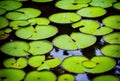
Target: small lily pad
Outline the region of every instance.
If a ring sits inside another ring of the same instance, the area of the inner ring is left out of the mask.
[[[52,15],[49,17],[50,21],[57,23],[63,24],[67,24],[75,22],[80,20],[82,18],[80,16],[73,12],[60,12],[62,13],[57,13]]]
[[[97,64],[95,62],[89,61],[83,61],[82,64],[84,67],[89,68],[95,68]]]
[[[0,8],[0,15],[4,15],[2,14],[6,13],[6,10],[2,8]]]
[[[104,46],[101,50],[102,53],[107,56],[118,58],[120,58],[120,45],[108,45]]]
[[[119,10],[120,10],[120,2],[118,2],[114,4],[113,7]]]
[[[111,44],[120,44],[120,32],[113,32],[115,33],[111,33],[104,36],[103,37],[105,41]]]
[[[13,56],[26,56],[30,54],[27,52],[29,50],[29,46],[26,42],[22,41],[12,41],[14,42],[9,42],[2,45],[1,47],[1,51],[6,54]]]
[[[41,72],[35,71],[31,71],[31,72],[27,74],[24,80],[25,81],[56,81],[57,77],[56,76],[53,72],[49,71],[39,71]]]
[[[8,68],[16,68],[21,69],[26,67],[27,65],[27,60],[24,58],[18,58],[17,60],[14,58],[10,58],[5,60],[4,59],[3,65]]]
[[[14,10],[19,8],[23,5],[22,4],[21,2],[13,1],[0,1],[0,8],[2,8],[8,10]]]
[[[29,57],[28,64],[33,67],[37,67],[41,65],[43,61],[44,63],[45,59],[45,56],[41,55],[42,56],[34,56],[30,58]]]
[[[4,28],[8,26],[8,21],[5,17],[1,16],[0,17],[0,29]]]
[[[50,44],[52,43],[46,40],[43,40],[39,41],[33,41],[29,43],[30,47],[29,52],[33,55],[37,55],[46,54],[52,50],[53,46],[54,45]]]
[[[105,15],[107,11],[103,8],[99,7],[85,7],[87,8],[83,8],[77,11],[77,15],[78,14],[81,16],[90,18],[94,18],[99,17]]]
[[[104,25],[114,29],[120,29],[120,15],[111,15],[113,16],[109,16],[103,19],[102,22]]]
[[[21,38],[24,39],[33,40],[44,39],[54,36],[58,31],[59,30],[55,27],[51,25],[47,25],[45,26],[36,26],[35,28],[32,26],[27,27],[23,28],[20,28],[20,29],[16,31],[16,36]]]
[[[8,19],[15,20],[26,20],[32,18],[38,17],[41,13],[41,11],[37,9],[33,8],[21,8],[14,11],[15,12],[10,12],[6,14],[6,16]]]
[[[59,76],[57,81],[75,81],[75,77],[73,75],[69,74],[63,74]]]
[[[20,81],[24,78],[25,74],[25,72],[21,70],[15,69],[0,69],[0,79],[3,81]]]
[[[95,77],[92,81],[119,81],[119,78],[115,77],[117,76],[109,75],[103,75]]]
[[[50,2],[54,0],[31,0],[34,2],[42,2],[40,3]]]
[[[71,56],[66,58],[65,58],[62,63],[62,67],[66,70],[70,72],[77,73],[84,73],[85,72],[82,66],[82,62],[85,61],[86,61],[90,60],[83,56]]]

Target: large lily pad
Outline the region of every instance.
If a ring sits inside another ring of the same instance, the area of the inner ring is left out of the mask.
[[[109,75],[103,75],[95,77],[92,81],[119,81],[119,78],[115,77],[117,76]]]
[[[34,28],[33,26],[25,27],[27,28],[22,28],[16,31],[16,36],[17,36],[23,39],[33,40],[44,39],[54,36],[58,31],[59,30],[55,27],[50,25],[46,26],[37,26]]]
[[[35,71],[30,71],[32,72],[28,73],[24,80],[25,81],[56,81],[57,78],[55,74],[50,71],[39,71],[41,72]]]
[[[0,69],[0,77],[1,81],[21,81],[24,77],[25,76],[25,72],[21,70],[15,69]]]
[[[0,8],[0,15],[4,15],[2,14],[6,13],[6,10],[2,8]]]
[[[105,18],[102,20],[103,24],[114,29],[120,29],[120,15],[111,15],[113,16],[109,16]]]
[[[1,16],[0,17],[0,29],[4,28],[8,26],[8,21],[5,17]]]
[[[29,46],[26,42],[20,41],[12,41],[14,42],[9,42],[2,45],[1,47],[1,51],[6,54],[13,56],[26,56],[30,54],[27,52],[29,50]]]
[[[22,9],[18,9],[13,12],[10,12],[6,14],[6,16],[8,19],[15,20],[24,20],[32,18],[37,17],[41,14],[41,11],[37,9],[31,8],[20,8]]]
[[[113,7],[119,10],[120,10],[120,2],[118,2],[114,4]]]
[[[118,58],[120,58],[120,45],[108,45],[104,46],[101,50],[102,53],[107,56]]]
[[[106,42],[113,44],[120,44],[120,32],[113,32],[115,33],[108,34],[104,36],[103,37]]]
[[[94,18],[102,16],[106,14],[106,10],[104,8],[98,7],[85,7],[87,8],[83,8],[77,11],[77,15],[78,14],[81,16],[90,18]]]
[[[11,1],[7,0],[9,1],[0,1],[0,8],[2,8],[8,10],[14,10],[19,8],[23,5],[21,4],[23,3],[15,1]]]
[[[18,58],[17,60],[14,58],[9,58],[5,60],[4,59],[3,65],[8,68],[16,68],[21,69],[26,67],[27,65],[27,59],[20,57],[22,58]]]
[[[63,24],[67,24],[75,22],[80,20],[82,18],[80,16],[73,12],[60,12],[62,13],[57,13],[52,15],[49,17],[50,21],[57,23]]]
[[[51,51],[53,47],[51,43],[49,41],[45,40],[40,40],[42,41],[33,41],[29,43],[30,47],[29,52],[33,55],[47,54],[47,53]]]
[[[31,0],[34,2],[40,2],[44,3],[45,2],[50,2],[54,0]]]
[[[75,77],[73,75],[69,74],[64,74],[59,76],[57,81],[75,81]]]

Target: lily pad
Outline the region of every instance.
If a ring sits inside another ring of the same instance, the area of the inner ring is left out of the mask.
[[[69,74],[63,74],[59,76],[57,81],[75,81],[75,77],[73,75]]]
[[[70,72],[77,73],[84,73],[85,72],[82,66],[82,62],[85,61],[86,61],[90,60],[83,56],[71,56],[66,58],[65,58],[62,63],[62,67],[66,70]]]
[[[111,15],[113,16],[109,16],[103,19],[102,22],[104,25],[114,29],[120,29],[120,15]]]
[[[14,11],[15,12],[10,12],[6,14],[6,17],[11,20],[26,20],[32,18],[38,17],[41,13],[41,11],[37,9],[33,8],[21,8]]]
[[[103,8],[99,7],[85,7],[87,8],[83,8],[77,11],[77,15],[78,14],[81,16],[90,18],[94,18],[99,17],[105,15],[107,11]]]
[[[103,37],[105,41],[111,44],[120,44],[120,32],[113,32],[115,33],[111,33],[104,36]]]
[[[22,58],[18,58],[17,60],[14,58],[9,58],[5,60],[4,59],[3,65],[8,68],[16,68],[21,69],[26,67],[27,65],[27,60],[26,59],[21,57]]]
[[[52,15],[49,17],[50,21],[57,23],[63,24],[67,24],[75,22],[80,20],[82,18],[80,16],[73,12],[60,12],[62,13],[57,13]]]
[[[44,61],[44,62],[40,67],[39,66],[37,70],[41,70],[48,69],[56,67],[60,64],[61,61],[60,58],[55,58],[53,59],[52,59]]]
[[[29,19],[28,22],[32,25],[37,25],[35,24],[40,25],[47,25],[51,22],[46,18],[31,18],[33,19]]]
[[[114,4],[113,7],[119,10],[120,10],[120,2],[118,2]]]
[[[73,32],[71,35],[71,37],[75,42],[76,45],[80,48],[86,48],[92,45],[96,42],[96,37],[94,36],[81,33],[77,32]]]
[[[32,26],[27,27],[23,28],[20,28],[20,29],[16,31],[16,36],[23,39],[33,40],[44,39],[54,36],[58,31],[59,30],[55,27],[51,25],[46,26],[48,25],[44,26],[36,26],[35,28]]]
[[[95,62],[89,61],[83,61],[82,64],[85,68],[95,68],[97,65]]]
[[[120,45],[108,45],[104,46],[101,50],[102,53],[107,56],[118,58],[120,58]]]
[[[29,46],[26,42],[22,41],[12,41],[14,42],[9,42],[2,45],[1,47],[1,51],[6,54],[13,56],[26,56],[30,54],[27,52],[29,50]]]
[[[56,81],[57,78],[55,74],[50,71],[39,71],[41,72],[35,71],[30,71],[32,72],[28,73],[24,80],[25,81]]]
[[[119,81],[119,78],[115,77],[117,76],[109,75],[103,75],[95,77],[92,81]]]
[[[29,52],[33,55],[37,55],[46,54],[52,50],[53,46],[54,45],[50,44],[52,43],[46,40],[43,40],[39,41],[33,41],[29,43],[30,47]]]
[[[43,3],[46,2],[50,2],[54,0],[31,0],[34,2],[39,2]]]
[[[0,29],[4,28],[8,26],[8,21],[5,17],[1,16],[0,17]]]
[[[25,74],[25,72],[21,70],[15,69],[0,69],[0,79],[3,81],[20,81],[24,78]]]
[[[0,15],[4,15],[2,14],[6,13],[6,10],[2,8],[0,8]]]

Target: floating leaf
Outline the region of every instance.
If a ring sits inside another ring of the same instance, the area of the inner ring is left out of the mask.
[[[1,50],[3,53],[13,56],[26,56],[30,54],[27,52],[29,50],[29,46],[26,42],[20,41],[12,41],[14,42],[9,42],[2,45]]]
[[[43,61],[44,63],[45,59],[45,56],[41,55],[43,56],[34,56],[30,58],[29,57],[28,64],[33,67],[37,67],[41,65]]]
[[[1,16],[0,17],[0,29],[4,28],[8,26],[8,21],[5,17]]]
[[[30,71],[32,72],[28,73],[24,80],[25,81],[56,81],[57,78],[55,74],[50,71],[39,71],[41,72],[35,71]]]
[[[24,58],[18,58],[17,60],[14,58],[9,58],[5,60],[4,59],[3,65],[8,68],[16,68],[21,69],[27,66],[27,60]]]
[[[103,37],[106,42],[113,44],[120,44],[120,32],[113,32],[115,33],[108,34],[104,36]]]
[[[111,28],[116,29],[120,29],[120,15],[111,15],[113,16],[109,16],[103,19],[102,22],[103,24]]]
[[[118,2],[114,4],[113,7],[119,10],[120,10],[120,2]]]
[[[97,64],[95,62],[89,61],[83,61],[82,64],[85,68],[95,68]]]
[[[101,50],[102,53],[107,56],[118,58],[120,58],[120,45],[108,45],[104,46]]]
[[[6,10],[2,8],[0,8],[0,15],[4,15],[2,14],[6,13]]]
[[[50,2],[54,0],[31,0],[34,2],[39,2],[43,3],[46,2]]]
[[[73,75],[69,74],[63,74],[59,76],[57,81],[75,81],[75,77]]]
[[[0,69],[0,79],[3,81],[20,81],[24,78],[25,74],[25,72],[21,70],[15,69]]]
[[[22,3],[15,1],[0,1],[0,8],[2,8],[8,10],[14,10],[20,8],[22,5]]]
[[[85,7],[87,8],[83,8],[77,11],[77,15],[78,13],[79,15],[84,17],[93,18],[102,16],[106,14],[106,10],[104,8],[98,7]]]
[[[12,31],[12,29],[11,28],[8,28],[4,29],[4,32],[7,33],[11,33]]]
[[[95,77],[92,81],[119,81],[119,78],[115,77],[117,76],[109,75],[103,75]]]
[[[75,22],[80,20],[82,18],[80,16],[73,12],[60,12],[62,13],[57,13],[52,15],[49,17],[50,21],[57,23],[63,24],[67,24]]]
[[[56,58],[52,59],[44,61],[44,62],[40,67],[39,66],[37,70],[41,70],[53,68],[59,65],[61,61],[60,58]]]
[[[54,36],[58,31],[59,30],[55,27],[50,25],[46,26],[36,26],[35,28],[32,26],[31,26],[24,28],[20,28],[20,29],[16,31],[16,36],[21,38],[24,39],[33,40],[44,39]]]
[[[41,11],[37,9],[31,8],[20,8],[22,9],[18,9],[13,12],[10,12],[6,14],[6,16],[8,19],[15,20],[26,20],[31,18],[38,17],[41,13]]]
[[[33,55],[47,54],[47,53],[51,51],[53,47],[51,43],[49,41],[45,40],[40,40],[42,41],[34,41],[29,43],[30,47],[29,52]]]

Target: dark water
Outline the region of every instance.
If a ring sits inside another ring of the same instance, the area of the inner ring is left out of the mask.
[[[98,56],[103,54],[100,51],[101,47],[102,47],[107,44],[102,38],[102,36],[98,36],[100,37],[97,37],[97,41],[93,46],[83,49],[76,50],[74,51],[70,51],[59,49],[55,47],[53,49],[50,53],[46,55],[46,58],[49,59],[49,57],[54,57],[52,58],[58,57],[62,59],[63,59],[69,56],[79,55],[83,55],[89,58],[92,58],[94,56]],[[47,3],[37,3],[29,1],[27,2],[23,2],[23,7],[30,7],[34,8],[39,9],[42,11],[42,15],[41,13],[40,17],[45,17],[47,18],[52,14],[60,12],[66,12],[65,10],[62,10],[55,7],[54,5],[57,0],[55,0],[55,1]],[[93,74],[87,73],[79,74],[75,74],[71,73],[72,74],[75,75],[76,79],[75,81],[91,81],[94,77],[105,74],[110,74],[115,75],[119,77],[120,77],[120,59],[116,59],[117,64],[115,68],[107,72],[99,74]],[[79,30],[77,29],[73,29],[71,26],[71,24],[67,24],[67,25],[52,23],[51,21],[50,25],[54,25],[55,26],[59,29],[59,33],[52,37],[47,40],[52,41],[54,37],[55,37],[62,34],[71,34],[71,32],[79,32]],[[101,23],[101,21],[104,17],[115,14],[118,15],[120,15],[120,12],[117,10],[111,7],[107,9],[107,14],[99,18],[94,19],[97,20]],[[69,73],[71,72],[68,72],[64,70],[59,66],[53,69],[50,70],[53,71],[58,77],[60,74]],[[7,40],[0,41],[0,45],[9,41],[18,40],[23,40],[18,38],[14,35],[14,31]],[[12,57],[7,55],[6,55],[1,52],[0,53],[0,68],[3,68],[2,61],[7,58]],[[25,68],[24,69],[26,73],[31,71],[35,69],[36,68],[33,68],[29,66],[28,66]],[[75,12],[74,9],[72,12]],[[67,11],[67,12],[71,12],[71,11]],[[117,31],[119,30],[114,30]]]

